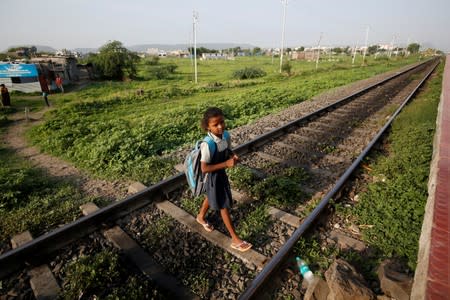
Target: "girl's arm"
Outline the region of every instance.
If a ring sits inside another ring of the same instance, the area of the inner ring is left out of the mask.
[[[215,164],[209,164],[205,162],[202,161],[201,164],[201,169],[203,173],[209,173],[217,171],[222,169],[229,168],[235,166],[237,162],[237,156],[235,156],[236,158],[236,160],[233,155],[233,157],[221,163]]]

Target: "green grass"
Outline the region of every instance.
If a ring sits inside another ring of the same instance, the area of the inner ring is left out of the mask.
[[[64,271],[65,276],[62,288],[59,295],[59,299],[132,299],[136,300],[143,299],[165,299],[166,297],[153,287],[151,281],[139,279],[135,276],[129,276],[126,268],[120,260],[118,254],[109,250],[104,250],[98,254],[87,256],[82,256],[65,267]]]
[[[369,61],[367,68],[352,67],[348,57],[339,62],[322,62],[319,69],[315,72],[315,64],[308,62],[292,61],[292,76],[288,77],[278,73],[276,63],[272,64],[270,58],[260,57],[258,58],[238,58],[234,61],[200,61],[199,74],[200,81],[198,85],[192,83],[191,62],[187,59],[173,59],[161,60],[161,64],[177,64],[177,73],[169,80],[137,80],[129,82],[101,82],[95,83],[77,92],[52,95],[51,101],[56,104],[57,109],[48,114],[45,123],[34,128],[29,135],[30,139],[44,151],[71,161],[77,166],[103,178],[129,178],[149,183],[154,182],[173,174],[173,164],[180,163],[167,159],[161,160],[160,155],[177,149],[196,140],[202,135],[199,124],[202,113],[208,106],[219,106],[224,110],[229,129],[250,123],[261,117],[281,110],[291,105],[304,101],[325,90],[365,78],[417,61],[417,58],[401,59],[385,62]],[[247,80],[232,80],[233,72],[244,67],[258,67],[268,74],[262,78]],[[153,67],[142,63],[139,70],[144,74],[146,68]],[[143,96],[136,95],[136,90],[141,88],[145,91]]]
[[[29,230],[35,237],[55,228],[59,225],[73,221],[80,216],[79,206],[87,202],[92,201],[96,202],[98,205],[103,206],[105,202],[98,199],[84,197],[72,184],[51,179],[43,170],[37,169],[10,150],[6,148],[3,144],[0,144],[0,176],[2,179],[0,182],[0,241],[8,240],[14,235]],[[0,135],[4,134],[6,127],[0,126]]]
[[[427,198],[427,187],[430,163],[432,156],[432,147],[438,103],[440,98],[443,66],[441,64],[435,77],[426,84],[419,97],[409,104],[393,123],[388,140],[388,155],[379,154],[371,159],[370,167],[373,178],[386,178],[369,184],[367,192],[363,193],[360,200],[355,209],[358,224],[374,225],[370,228],[363,230],[364,239],[371,246],[379,249],[385,257],[397,257],[406,262],[411,269],[415,269],[417,257],[418,244],[424,213],[424,208]]]

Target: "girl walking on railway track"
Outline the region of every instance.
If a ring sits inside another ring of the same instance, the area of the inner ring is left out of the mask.
[[[228,133],[225,130],[225,123],[223,111],[216,107],[210,107],[205,112],[201,122],[201,126],[208,134],[212,138],[216,145],[214,153],[210,153],[209,147],[207,143],[201,143],[201,167],[202,173],[207,175],[206,184],[206,195],[196,219],[198,223],[202,225],[206,231],[210,232],[214,230],[213,226],[205,220],[205,216],[209,208],[220,211],[221,217],[232,238],[231,248],[241,251],[248,251],[253,245],[242,240],[236,233],[230,217],[229,209],[231,208],[232,200],[231,189],[225,169],[233,167],[237,164],[239,158],[231,150],[231,140]]]

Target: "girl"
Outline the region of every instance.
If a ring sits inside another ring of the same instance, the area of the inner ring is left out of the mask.
[[[2,105],[3,106],[10,106],[10,97],[9,92],[5,85],[6,84],[1,84],[1,95],[2,101],[1,99]]]
[[[231,190],[225,169],[233,167],[237,164],[238,158],[231,150],[231,143],[228,133],[224,137],[225,129],[224,115],[221,109],[215,107],[211,107],[206,110],[200,125],[216,143],[216,151],[211,154],[207,143],[201,143],[201,169],[203,174],[207,174],[206,187],[206,195],[196,219],[204,228],[208,232],[213,231],[214,227],[205,220],[205,216],[209,207],[215,210],[219,210],[223,221],[232,238],[231,248],[241,251],[248,251],[253,245],[242,240],[238,237],[233,226],[229,212],[232,202]]]

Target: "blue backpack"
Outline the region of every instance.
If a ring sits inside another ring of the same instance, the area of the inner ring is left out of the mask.
[[[212,138],[208,135],[202,140],[197,141],[194,147],[190,152],[185,159],[184,164],[184,172],[186,176],[187,182],[195,198],[206,192],[206,183],[207,175],[208,174],[204,175],[201,170],[201,154],[200,147],[201,143],[206,142],[208,145],[211,157],[213,156],[216,150],[216,144]],[[228,132],[224,131],[223,137],[228,140],[230,137]]]

